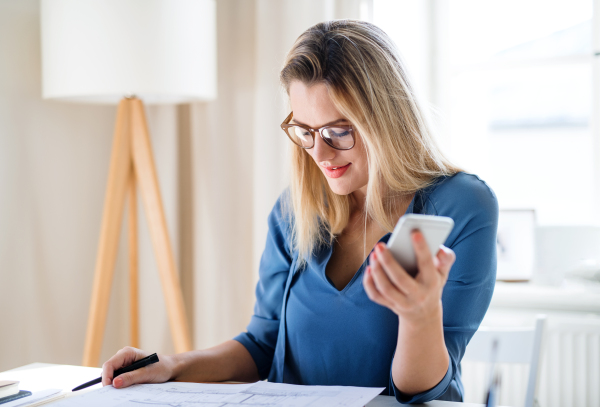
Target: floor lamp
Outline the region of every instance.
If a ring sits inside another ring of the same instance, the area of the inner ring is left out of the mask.
[[[141,196],[148,222],[176,352],[191,350],[192,346],[178,274],[166,222],[143,104],[168,104],[210,100],[216,98],[216,6],[214,0],[53,0],[41,0],[42,63],[43,71],[43,98],[82,103],[118,103],[117,115],[102,220],[83,358],[83,366],[98,366],[125,202],[129,200],[128,211],[131,335],[131,345],[139,346],[137,239],[137,190]]]

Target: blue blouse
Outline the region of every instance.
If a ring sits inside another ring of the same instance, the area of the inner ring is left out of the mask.
[[[447,216],[454,220],[455,226],[445,244],[457,254],[442,295],[444,337],[450,360],[446,375],[436,386],[420,394],[409,396],[400,392],[392,381],[391,368],[397,342],[398,317],[390,310],[371,301],[367,296],[362,285],[362,275],[368,260],[363,263],[350,282],[340,292],[326,276],[325,270],[333,249],[332,245],[321,247],[302,267],[298,267],[297,254],[291,247],[291,227],[289,219],[282,211],[282,200],[287,198],[287,193],[282,194],[269,216],[269,231],[265,250],[261,259],[254,312],[246,332],[234,338],[246,347],[257,365],[260,377],[275,382],[314,385],[347,385],[386,388],[385,394],[394,395],[400,403],[421,403],[436,399],[462,401],[463,389],[460,374],[460,363],[467,344],[479,326],[489,305],[494,288],[496,269],[496,237],[498,210],[496,197],[488,185],[473,174],[459,173],[453,176],[440,178],[432,185],[417,192],[406,212]],[[387,243],[388,234],[380,240]]]

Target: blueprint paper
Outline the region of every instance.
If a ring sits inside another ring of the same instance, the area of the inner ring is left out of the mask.
[[[264,406],[299,407],[362,407],[379,394],[385,388],[369,388],[338,386],[307,386],[262,382],[246,384],[206,384],[169,382],[160,384],[147,384],[135,385],[125,389],[118,389],[108,386],[78,396],[74,396],[51,404],[51,407],[72,407],[77,406],[100,407],[258,407]]]

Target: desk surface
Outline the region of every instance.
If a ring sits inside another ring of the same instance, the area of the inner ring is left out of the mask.
[[[503,308],[515,308],[519,310],[527,309],[564,311],[593,313],[600,314],[600,283],[591,281],[587,282],[572,280],[565,280],[561,286],[547,286],[530,283],[514,283],[496,282],[494,293],[491,302],[490,309]]]
[[[77,366],[38,363],[34,363],[0,373],[0,380],[4,380],[11,379],[20,381],[20,388],[28,390],[32,392],[50,388],[71,389],[78,385],[98,377],[101,375],[101,369]],[[368,407],[384,407],[399,406],[394,397],[386,396],[377,396],[374,400],[367,404]],[[422,405],[432,407],[479,407],[484,406],[481,404],[463,403],[440,401],[433,401]],[[90,388],[101,388],[101,383]]]

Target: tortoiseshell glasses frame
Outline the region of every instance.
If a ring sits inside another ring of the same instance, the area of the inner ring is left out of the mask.
[[[325,143],[337,150],[349,150],[353,148],[355,144],[355,133],[353,125],[330,125],[315,129],[299,124],[289,124],[293,117],[292,111],[280,126],[292,142],[302,148],[307,149],[313,148],[315,143],[315,133],[318,133]]]

